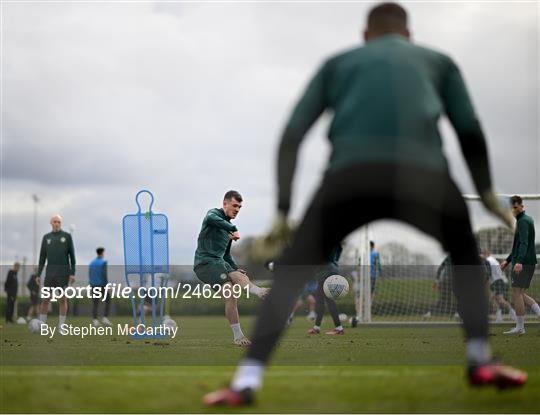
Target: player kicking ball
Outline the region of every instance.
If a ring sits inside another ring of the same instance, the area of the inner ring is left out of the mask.
[[[244,334],[241,329],[237,304],[237,298],[233,295],[225,296],[226,291],[231,293],[233,285],[239,285],[243,288],[248,288],[249,293],[264,299],[270,289],[259,287],[251,282],[246,272],[238,267],[230,252],[232,243],[240,239],[240,235],[236,226],[230,222],[236,218],[242,206],[242,196],[237,191],[231,190],[225,194],[222,208],[215,208],[208,211],[203,221],[198,240],[197,249],[195,253],[194,270],[199,280],[215,289],[216,285],[223,287],[222,296],[225,302],[225,315],[229,322],[233,335],[233,343],[239,346],[248,346],[252,343]]]
[[[459,69],[452,59],[441,53],[410,42],[406,11],[396,3],[383,3],[370,9],[364,34],[366,44],[330,58],[320,67],[294,109],[282,135],[278,156],[278,215],[271,235],[283,227],[290,209],[292,184],[299,147],[308,130],[327,109],[333,114],[328,134],[332,149],[326,173],[308,208],[290,246],[276,262],[272,290],[262,305],[247,355],[239,364],[230,387],[205,396],[205,405],[239,406],[252,403],[256,392],[262,387],[262,380],[271,355],[283,332],[288,314],[300,289],[313,275],[312,266],[324,265],[334,246],[350,233],[370,222],[381,219],[400,220],[417,228],[437,239],[451,256],[454,264],[453,278],[458,311],[462,319],[466,342],[467,375],[471,385],[495,385],[501,388],[522,386],[526,381],[527,373],[493,362],[489,340],[488,299],[485,293],[485,282],[467,207],[460,191],[450,176],[438,126],[439,118],[446,114],[457,134],[461,149],[484,207],[512,227],[513,219],[509,210],[502,207],[493,191],[485,138]]]

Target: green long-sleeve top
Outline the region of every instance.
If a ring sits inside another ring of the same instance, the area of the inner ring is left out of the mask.
[[[525,265],[532,265],[537,263],[535,247],[535,231],[533,218],[522,212],[515,217],[517,221],[511,254],[507,257],[506,261],[514,264],[519,263]]]
[[[43,236],[41,245],[39,263],[37,276],[40,277],[46,263],[47,263],[46,276],[68,276],[75,275],[75,269],[76,263],[74,246],[71,234],[60,229],[58,232],[51,232]]]
[[[368,41],[365,45],[338,55],[326,61],[315,75],[294,109],[281,137],[278,158],[278,208],[286,213],[290,206],[291,188],[299,146],[306,133],[323,112],[330,111],[332,115],[328,136],[332,149],[326,172],[332,172],[354,164],[379,163],[389,163],[422,167],[440,172],[449,171],[437,125],[442,114],[447,115],[457,134],[461,148],[479,194],[491,187],[491,180],[485,139],[464,82],[457,65],[447,56],[433,50],[415,45],[401,35],[390,34]]]
[[[203,221],[200,233],[199,234],[197,248],[195,253],[194,266],[201,264],[216,262],[223,260],[230,264],[235,269],[239,269],[233,258],[230,252],[232,241],[229,234],[237,231],[237,227],[230,222],[230,218],[226,216],[225,212],[219,208],[215,208],[208,211]]]

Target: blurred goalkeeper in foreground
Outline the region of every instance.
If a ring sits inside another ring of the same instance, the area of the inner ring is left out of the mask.
[[[486,145],[482,130],[458,67],[449,57],[430,49],[414,45],[410,40],[406,11],[396,3],[384,3],[370,10],[364,37],[367,44],[331,58],[325,62],[315,75],[295,108],[282,136],[278,160],[279,216],[270,237],[283,232],[290,205],[291,187],[299,146],[305,134],[324,111],[330,110],[334,116],[328,134],[332,150],[326,174],[297,231],[291,246],[276,263],[273,288],[261,308],[250,349],[238,368],[230,388],[207,395],[204,400],[207,405],[240,405],[250,403],[261,386],[263,374],[271,353],[280,337],[298,292],[311,276],[313,267],[323,264],[333,246],[354,230],[371,221],[388,218],[404,221],[431,235],[439,241],[454,260],[454,287],[466,337],[466,350],[470,383],[475,385],[520,386],[526,381],[526,373],[493,362],[488,337],[488,302],[483,274],[465,202],[449,174],[437,125],[441,115],[446,114],[454,128],[477,190],[486,208],[510,226],[514,223],[510,211],[500,206],[493,192]]]

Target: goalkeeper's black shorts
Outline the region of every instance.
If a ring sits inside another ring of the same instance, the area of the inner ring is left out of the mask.
[[[479,265],[475,239],[472,231],[467,208],[461,193],[447,172],[439,172],[412,166],[401,166],[389,164],[373,164],[371,165],[354,165],[335,172],[327,173],[319,189],[316,193],[295,236],[293,245],[282,259],[285,263],[299,265],[316,264],[322,258],[326,258],[332,247],[350,233],[365,224],[380,219],[395,219],[411,225],[440,241],[444,249],[451,254],[454,264]]]

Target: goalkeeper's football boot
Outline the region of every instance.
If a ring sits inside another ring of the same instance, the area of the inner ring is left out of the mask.
[[[208,394],[204,396],[203,400],[203,404],[207,406],[225,406],[232,407],[245,406],[250,405],[254,403],[254,394],[253,390],[248,388],[240,391],[237,391],[230,388],[226,388]]]
[[[528,377],[527,373],[525,372],[498,362],[490,362],[490,363],[483,365],[469,367],[468,372],[469,381],[472,386],[481,386],[494,385],[501,389],[507,388],[518,387],[524,385]]]
[[[325,333],[327,335],[344,335],[344,330],[342,329],[340,330],[338,329],[334,329]]]

